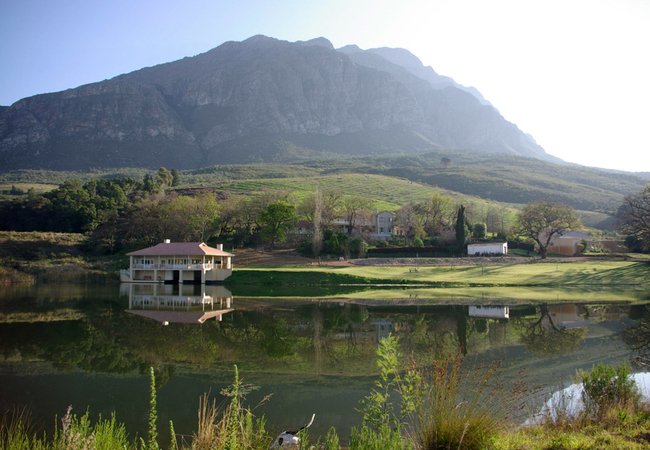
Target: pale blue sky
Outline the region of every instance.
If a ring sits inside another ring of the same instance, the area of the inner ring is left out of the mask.
[[[58,91],[109,78],[119,74],[205,52],[229,40],[241,41],[257,33],[292,41],[324,36],[337,47],[352,43],[364,48],[385,46],[406,48],[441,74],[450,76],[460,83],[477,87],[508,119],[533,136],[549,153],[579,164],[635,171],[650,171],[650,147],[647,136],[650,123],[650,0],[555,0],[537,1],[515,0],[437,0],[427,1],[405,0],[252,1],[164,0],[5,0],[0,3],[0,105],[9,105],[26,96]]]

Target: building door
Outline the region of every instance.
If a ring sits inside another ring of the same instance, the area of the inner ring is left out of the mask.
[[[172,273],[172,280],[168,281],[165,281],[172,284],[179,284],[180,282],[180,270],[173,270]]]

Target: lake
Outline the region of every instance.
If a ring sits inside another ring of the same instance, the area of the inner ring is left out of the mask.
[[[260,386],[247,397],[252,407],[271,394],[271,398],[256,409],[256,414],[264,414],[273,430],[294,429],[308,422],[312,414],[317,414],[310,434],[323,436],[332,425],[346,441],[352,426],[360,425],[359,401],[369,394],[378,375],[375,353],[380,338],[392,334],[399,337],[403,355],[433,355],[461,351],[471,359],[503,358],[512,374],[522,370],[548,393],[570,384],[577,370],[588,370],[596,363],[618,364],[640,355],[629,347],[640,336],[634,332],[650,322],[650,298],[644,290],[475,288],[471,289],[346,289],[272,288],[266,296],[214,286],[186,285],[48,285],[0,287],[0,345],[4,356],[0,370],[0,407],[4,413],[17,407],[28,407],[35,423],[50,431],[58,417],[72,404],[75,414],[108,417],[114,412],[130,433],[146,436],[148,414],[149,368],[155,369],[158,392],[158,427],[163,445],[169,440],[168,423],[172,419],[177,433],[189,436],[196,430],[199,397],[207,392],[221,403],[220,390],[232,383],[235,364],[245,382]]]

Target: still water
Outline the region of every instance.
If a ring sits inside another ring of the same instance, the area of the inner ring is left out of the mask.
[[[645,291],[463,289],[374,290],[327,292],[272,291],[264,297],[247,292],[232,292],[220,286],[127,285],[46,285],[5,287],[0,289],[0,345],[3,357],[0,367],[0,409],[5,412],[17,407],[28,407],[35,422],[50,431],[70,404],[79,416],[89,410],[91,417],[108,417],[114,412],[132,435],[147,436],[149,368],[154,366],[158,390],[158,425],[162,441],[169,439],[165,434],[171,419],[178,434],[191,435],[196,429],[199,399],[206,391],[220,402],[219,392],[232,381],[234,364],[245,381],[260,387],[247,397],[252,407],[271,395],[255,412],[266,417],[272,430],[297,429],[316,414],[312,435],[323,435],[334,426],[344,440],[361,420],[359,401],[369,393],[378,374],[374,356],[378,341],[389,333],[399,337],[403,354],[437,354],[460,351],[480,359],[505,358],[511,371],[524,369],[529,378],[542,385],[547,393],[569,384],[578,369],[588,370],[596,363],[618,364],[644,355],[630,349],[650,322],[650,299]]]

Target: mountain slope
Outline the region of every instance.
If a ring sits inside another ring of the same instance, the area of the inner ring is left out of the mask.
[[[420,153],[443,148],[471,148],[489,152],[505,152],[558,162],[515,126],[501,117],[497,110],[456,85],[451,79],[439,76],[430,68],[424,68],[414,56],[404,50],[336,51],[326,39],[292,43],[256,35],[242,42],[228,42],[212,50],[194,57],[143,69],[108,80],[57,93],[26,98],[0,112],[0,164],[3,170],[30,168],[85,169],[93,167],[160,167],[193,168],[220,163],[287,162],[339,155],[394,154]]]

